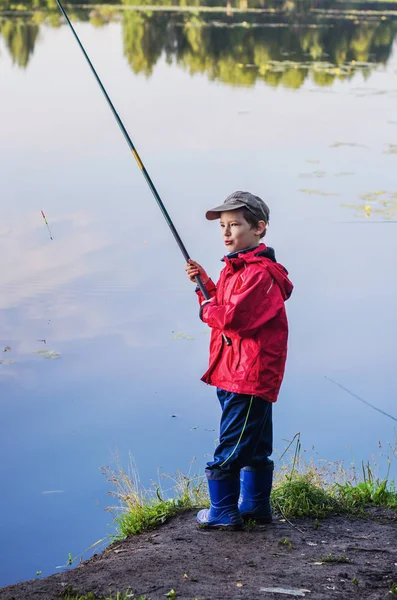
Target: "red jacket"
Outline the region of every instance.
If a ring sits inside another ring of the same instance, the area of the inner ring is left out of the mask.
[[[201,319],[212,328],[210,347],[209,368],[202,378],[204,382],[227,391],[258,396],[272,402],[276,402],[283,377],[287,352],[288,324],[284,303],[292,293],[293,285],[287,277],[288,273],[282,265],[276,262],[273,249],[261,244],[256,248],[240,253],[232,258],[224,257],[225,265],[216,286],[210,279],[205,286],[213,299],[201,307]],[[229,347],[225,342],[223,334],[229,337],[232,343]],[[202,293],[198,291],[200,304],[205,300]]]

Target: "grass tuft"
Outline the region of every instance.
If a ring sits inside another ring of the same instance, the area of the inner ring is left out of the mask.
[[[115,486],[116,490],[108,494],[118,499],[120,506],[107,508],[114,513],[118,534],[115,539],[120,539],[154,529],[172,517],[181,512],[198,508],[209,505],[206,482],[204,482],[202,477],[185,475],[179,471],[174,478],[168,477],[172,482],[171,488],[165,492],[158,483],[149,490],[145,490],[140,484],[136,467],[130,458],[130,467],[128,472],[124,471],[117,460],[117,468],[103,467],[102,471],[108,479]]]
[[[132,592],[128,590],[125,593],[117,592],[116,595],[104,596],[103,595],[97,596],[92,592],[88,592],[87,594],[81,594],[70,585],[68,585],[59,596],[64,600],[148,600],[146,596],[135,596]]]
[[[278,510],[286,517],[300,517],[323,518],[329,515],[341,514],[345,512],[342,504],[322,487],[315,483],[314,474],[309,471],[307,473],[301,474],[295,474],[292,478],[287,478],[275,487],[272,494],[272,502],[276,511]]]
[[[347,557],[343,555],[339,556],[334,555],[331,553],[326,556],[327,557],[323,557],[319,560],[324,563],[330,563],[347,564],[351,564],[352,561]]]
[[[274,510],[279,512],[286,518],[294,517],[323,518],[327,516],[347,514],[353,516],[364,516],[366,509],[372,506],[380,506],[397,510],[397,492],[394,481],[388,481],[388,475],[382,479],[375,475],[375,470],[369,463],[361,465],[361,474],[354,466],[345,472],[342,462],[332,463],[322,461],[312,462],[306,462],[301,455],[300,433],[295,435],[280,459],[289,451],[290,455],[286,462],[279,467],[271,498]],[[291,446],[296,439],[295,449]]]
[[[358,511],[368,506],[381,506],[393,509],[397,509],[397,493],[395,487],[394,482],[389,483],[387,479],[381,481],[372,479],[367,479],[354,485],[350,481],[343,484],[336,484],[336,488],[335,493],[339,495],[342,501],[344,502],[351,512]]]

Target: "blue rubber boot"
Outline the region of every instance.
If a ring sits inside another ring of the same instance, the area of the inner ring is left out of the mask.
[[[272,487],[273,475],[273,462],[268,466],[260,468],[250,467],[244,467],[240,472],[240,497],[238,506],[241,515],[244,520],[253,519],[262,523],[268,523],[272,522],[272,515],[270,501],[270,495]]]
[[[231,530],[241,529],[243,525],[243,521],[238,508],[238,503],[240,484],[238,476],[232,479],[216,478],[212,478],[212,475],[208,475],[208,481],[210,500],[211,502],[210,509],[204,509],[200,511],[197,516],[197,521],[200,526],[211,528],[224,529],[233,529]]]

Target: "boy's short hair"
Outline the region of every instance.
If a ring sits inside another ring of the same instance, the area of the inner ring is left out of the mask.
[[[221,212],[242,209],[244,210],[244,218],[252,225],[257,225],[261,220],[268,224],[270,216],[270,210],[266,203],[260,198],[248,192],[236,191],[230,195],[225,199],[224,203],[206,212],[206,218],[209,220],[214,220],[220,218]]]
[[[246,207],[240,209],[245,220],[250,224],[251,228],[259,226],[258,225],[259,221],[264,221],[264,219],[260,218],[255,215]],[[260,234],[260,239],[264,238],[266,234],[266,227],[265,229],[261,235]]]

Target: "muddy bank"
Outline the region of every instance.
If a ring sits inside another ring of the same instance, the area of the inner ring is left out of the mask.
[[[294,596],[264,590],[264,588],[279,588],[301,590],[300,597],[308,597],[312,600],[347,599],[353,598],[379,600],[395,597],[391,591],[393,583],[397,583],[397,513],[384,509],[371,509],[366,519],[332,517],[318,522],[306,519],[293,520],[294,526],[277,517],[273,524],[239,532],[209,531],[196,528],[193,513],[181,514],[155,531],[142,534],[111,546],[104,552],[70,571],[39,580],[21,583],[0,590],[0,600],[23,599],[48,600],[58,598],[68,584],[79,594],[95,593],[96,598],[129,589],[138,597],[143,594],[149,600],[163,599],[174,588],[177,599],[220,600],[244,598],[254,600],[262,598],[280,599]]]

